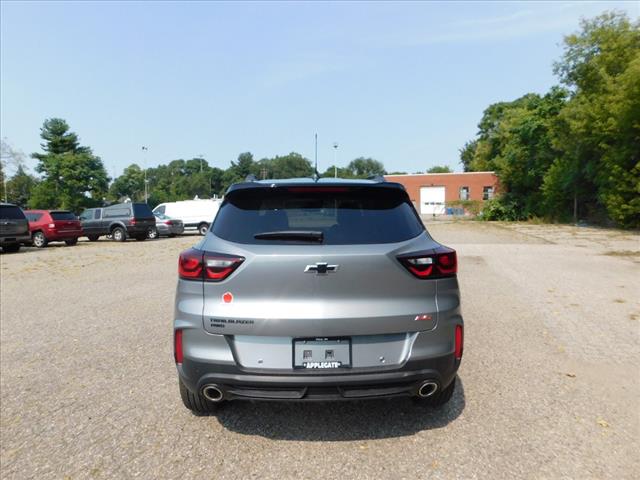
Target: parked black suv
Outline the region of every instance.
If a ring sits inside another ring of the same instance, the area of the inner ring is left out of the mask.
[[[124,241],[130,237],[140,241],[145,240],[150,227],[155,227],[155,217],[146,203],[122,203],[103,208],[93,208],[84,210],[80,216],[83,231],[90,241],[96,241],[100,236],[107,235],[111,235],[112,239],[116,241]]]
[[[4,252],[15,252],[19,251],[21,243],[30,242],[31,240],[28,221],[23,211],[16,205],[5,203],[0,203],[0,245]]]

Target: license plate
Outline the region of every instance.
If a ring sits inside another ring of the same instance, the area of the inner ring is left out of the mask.
[[[294,339],[293,344],[293,368],[318,369],[326,369],[347,368],[351,367],[351,339],[347,337],[333,338],[314,338]]]

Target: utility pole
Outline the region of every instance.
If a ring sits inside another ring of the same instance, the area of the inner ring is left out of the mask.
[[[146,146],[142,146],[142,148],[144,159],[144,187],[145,203],[149,202],[148,201],[148,189],[147,170],[147,156],[146,152],[148,152],[148,148]]]
[[[204,172],[203,171],[203,164],[204,156],[203,154],[199,154],[200,164],[200,173]]]
[[[339,144],[336,142],[333,143],[334,153],[334,178],[337,178],[337,151]]]

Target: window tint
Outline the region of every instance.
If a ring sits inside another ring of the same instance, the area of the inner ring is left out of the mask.
[[[102,210],[100,209],[96,209],[94,213],[94,219],[99,219],[101,218],[101,214]]]
[[[130,209],[126,207],[121,207],[119,208],[108,208],[104,209],[104,212],[103,217],[106,218],[125,217],[129,217],[130,215]]]
[[[324,244],[367,244],[400,242],[415,237],[425,230],[409,200],[405,191],[389,188],[359,187],[305,187],[257,188],[235,191],[228,195],[220,209],[213,226],[213,233],[223,239],[246,244],[288,244],[297,242],[288,241],[258,240],[253,237],[259,233],[279,231],[321,231],[324,236]]]
[[[27,218],[29,222],[36,222],[40,220],[42,218],[43,214],[41,213],[25,213],[25,215]]]
[[[19,207],[15,206],[0,206],[0,218],[4,219],[15,220],[19,219],[23,220],[26,218],[23,212]]]
[[[154,214],[156,218],[160,219],[161,220],[168,220],[171,218],[167,216],[159,213],[157,212],[154,213]]]
[[[156,207],[157,208],[153,211],[156,213],[163,214],[165,214],[166,208],[166,206],[164,205],[163,205]]]
[[[82,220],[89,220],[93,218],[93,210],[91,209],[87,209],[89,210],[85,210],[81,213],[80,218]]]
[[[147,204],[141,203],[135,203],[137,204],[133,204],[134,217],[138,218],[154,218],[153,212],[151,210]]]
[[[56,211],[54,212],[50,212],[50,214],[53,220],[74,220],[76,219],[75,215],[71,212],[65,211]]]

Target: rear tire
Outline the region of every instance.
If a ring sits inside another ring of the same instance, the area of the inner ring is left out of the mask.
[[[124,242],[126,239],[126,233],[124,229],[120,227],[117,227],[112,230],[111,235],[113,240],[119,242]]]
[[[201,393],[196,394],[192,393],[183,383],[181,379],[179,379],[179,388],[182,401],[185,407],[197,415],[202,415],[213,414],[218,411],[220,404],[211,402],[206,399]]]
[[[86,237],[90,240],[88,241],[94,242],[98,240],[99,238],[99,236],[95,235],[89,235]]]
[[[7,245],[4,245],[2,248],[4,253],[15,253],[19,251],[21,246],[20,244],[11,244]]]
[[[156,239],[159,237],[159,233],[156,227],[150,227],[148,231],[147,236],[150,239]]]
[[[203,236],[206,235],[207,232],[209,228],[209,224],[208,224],[204,222],[198,225],[198,230],[199,234]]]
[[[449,402],[455,390],[455,385],[457,380],[457,376],[445,389],[439,390],[435,393],[429,397],[424,398],[418,397],[413,397],[415,402],[419,404],[424,406],[437,408],[442,406]]]
[[[69,246],[73,246],[77,244],[78,242],[78,238],[75,238],[71,239],[65,240],[66,245]]]
[[[39,248],[43,248],[47,246],[48,242],[45,236],[42,231],[38,231],[33,233],[32,238],[32,242],[35,247]]]

